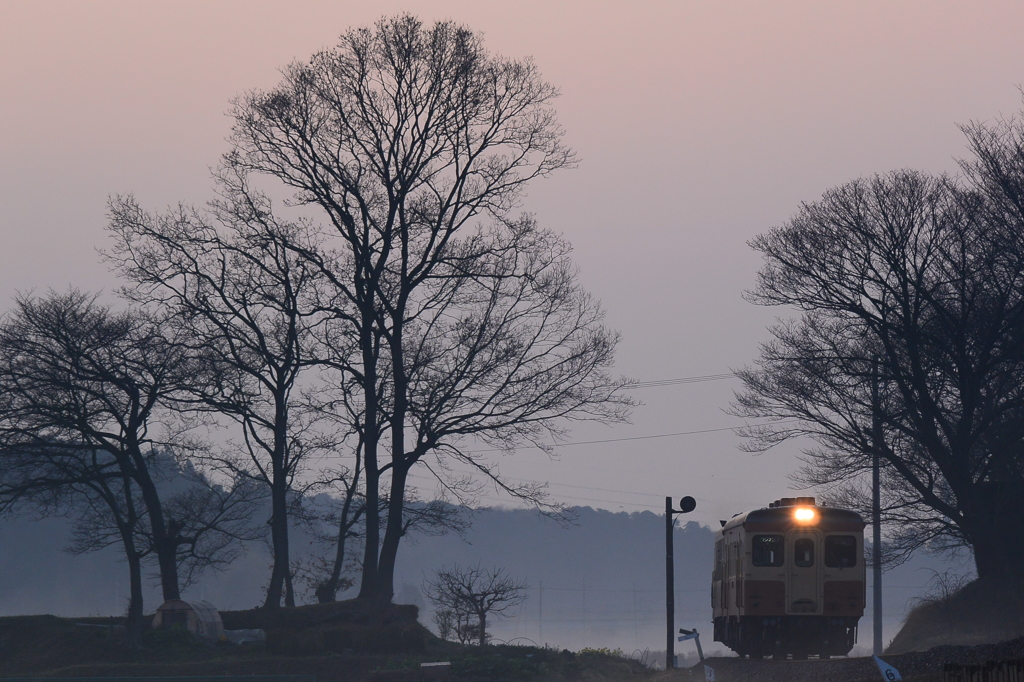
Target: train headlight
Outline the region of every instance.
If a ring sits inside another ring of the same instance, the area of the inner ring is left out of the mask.
[[[815,522],[817,514],[813,508],[799,507],[794,511],[794,518],[798,523],[807,524]]]

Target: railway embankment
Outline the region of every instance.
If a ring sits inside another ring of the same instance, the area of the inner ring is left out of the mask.
[[[975,580],[954,591],[943,594],[927,595],[909,612],[902,627],[887,648],[887,653],[900,654],[915,651],[925,651],[944,646],[985,645],[1024,637],[1024,601],[1018,593],[1024,588],[1016,590]]]

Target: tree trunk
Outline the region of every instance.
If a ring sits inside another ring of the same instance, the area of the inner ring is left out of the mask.
[[[359,472],[358,465],[353,478],[352,486],[346,486],[346,497],[339,522],[335,556],[331,575],[326,582],[316,588],[315,595],[319,603],[330,603],[335,602],[345,558],[347,537],[351,528],[358,520],[358,511],[351,524],[349,521],[352,499],[356,492],[358,486]]]
[[[293,608],[296,606],[292,576],[289,565],[289,569],[285,573],[285,586],[284,599],[286,607]]]
[[[177,541],[168,534],[159,493],[149,471],[148,465],[135,439],[131,439],[129,446],[131,451],[133,478],[139,486],[146,509],[154,550],[157,555],[163,600],[180,599],[180,590],[177,561]]]
[[[379,433],[378,429],[379,409],[377,398],[377,372],[375,344],[372,331],[374,319],[372,310],[363,310],[360,335],[363,370],[363,388],[365,408],[363,428],[366,486],[366,535],[360,587],[357,599],[369,601],[375,600],[378,582],[378,554],[380,547],[379,522],[379,486],[378,451]]]
[[[399,542],[404,532],[404,498],[407,482],[408,466],[405,459],[405,424],[408,405],[408,381],[405,374],[402,324],[400,313],[395,319],[389,344],[391,352],[391,369],[393,392],[393,412],[391,416],[391,483],[386,530],[380,553],[376,592],[377,599],[382,603],[391,603],[394,592],[394,572]],[[398,311],[405,310],[401,300],[396,307]]]
[[[479,616],[480,636],[479,643],[481,647],[486,646],[486,611],[480,611]]]
[[[271,538],[273,555],[273,565],[271,578],[264,605],[268,609],[276,609],[281,607],[282,596],[290,596],[284,594],[290,568],[289,563],[289,550],[287,508],[287,479],[280,464],[281,458],[275,457],[273,472],[274,479],[271,484],[272,496]]]
[[[130,596],[125,625],[124,644],[129,650],[136,651],[141,648],[141,640],[143,617],[143,585],[141,557],[136,548],[132,530],[136,522],[133,512],[127,522],[118,521],[118,526],[129,570]]]
[[[970,523],[963,523],[961,527],[974,555],[978,577],[991,583],[1018,591],[1024,584],[1024,536],[1024,501],[1018,493],[1020,488],[1015,481],[1001,481],[997,483],[983,482],[975,484],[972,499],[964,506],[965,518],[970,518]]]
[[[127,562],[129,566],[130,580],[130,598],[125,627],[125,645],[131,650],[137,650],[141,648],[141,640],[143,617],[143,594],[141,560],[134,548],[126,548]]]
[[[327,581],[317,587],[315,593],[318,603],[332,603],[336,601],[336,597],[340,581],[341,572],[345,556],[345,548],[347,536],[347,531],[346,524],[342,521],[339,532],[336,548],[336,553],[331,574]],[[343,511],[343,520],[346,515]]]
[[[404,515],[404,496],[407,483],[407,477],[408,471],[405,466],[396,466],[392,471],[392,477],[386,530],[380,552],[380,558],[378,572],[378,598],[384,603],[390,603],[393,597],[394,573],[399,543],[404,533],[403,519]]]

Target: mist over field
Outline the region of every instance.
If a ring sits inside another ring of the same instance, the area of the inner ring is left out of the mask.
[[[497,566],[528,582],[528,599],[511,618],[494,622],[494,640],[543,644],[573,650],[589,647],[619,648],[628,654],[636,650],[664,651],[665,628],[664,565],[664,517],[650,512],[619,513],[585,507],[577,508],[578,524],[564,527],[529,510],[485,509],[472,513],[472,525],[464,539],[454,535],[415,538],[400,551],[395,601],[420,606],[420,622],[433,629],[430,606],[421,591],[424,578],[445,564]],[[0,576],[0,612],[1,616],[42,613],[66,616],[122,615],[127,603],[127,572],[114,549],[76,557],[60,551],[67,537],[67,523],[57,519],[36,520],[24,519],[0,521]],[[728,651],[711,642],[710,579],[714,531],[691,521],[675,530],[676,600],[676,627],[698,628],[706,651]],[[253,542],[248,553],[222,574],[210,573],[183,594],[185,599],[205,599],[222,610],[252,609],[263,601],[262,587],[269,576],[270,555],[264,546]],[[921,554],[909,562],[883,574],[885,642],[895,635],[913,597],[927,593],[933,572],[964,571],[963,564]],[[870,596],[854,654],[870,648],[871,601]],[[145,611],[150,614],[160,602],[158,585],[149,580]],[[309,538],[296,533],[295,548],[308,548]],[[694,653],[685,642],[676,648],[680,657]],[[353,589],[341,599],[355,596]]]

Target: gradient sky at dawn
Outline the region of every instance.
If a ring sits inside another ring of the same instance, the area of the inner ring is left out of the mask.
[[[451,18],[484,33],[488,49],[513,57],[532,55],[545,77],[562,89],[558,115],[582,164],[532,185],[524,207],[572,241],[584,284],[605,303],[609,324],[623,333],[618,370],[641,381],[718,374],[751,362],[777,311],[755,308],[740,296],[752,284],[760,261],[745,243],[830,187],[863,175],[906,167],[952,173],[965,145],[956,124],[1013,115],[1022,109],[1024,4],[1008,2],[566,2],[396,1],[360,2],[23,2],[0,0],[0,300],[7,302],[19,291],[79,288],[112,291],[116,284],[94,251],[105,246],[105,202],[110,194],[132,192],[152,210],[180,202],[200,204],[211,198],[210,169],[226,149],[228,101],[246,89],[273,87],[281,66],[331,45],[342,30],[406,10],[428,21]],[[699,434],[561,447],[558,461],[528,450],[500,462],[508,476],[551,481],[551,494],[568,502],[625,511],[663,508],[663,495],[693,494],[699,501],[692,518],[707,524],[787,494],[787,475],[798,465],[796,445],[756,457],[736,449],[740,439],[727,430]],[[642,401],[630,426],[581,425],[570,440],[592,441],[728,428],[738,423],[726,412],[735,380],[638,389]]]

